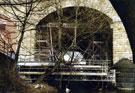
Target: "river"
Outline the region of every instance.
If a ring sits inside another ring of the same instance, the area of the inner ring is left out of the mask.
[[[110,83],[111,84],[105,83],[102,84],[102,82],[98,83],[84,82],[70,82],[69,84],[65,83],[63,83],[63,85],[64,87],[59,88],[61,89],[58,88],[59,84],[53,81],[53,84],[56,88],[57,86],[58,92],[59,93],[135,93],[135,90],[129,91],[131,90],[119,90],[111,86],[113,85]],[[65,85],[68,85],[66,88]]]
[[[114,89],[116,90],[111,90],[107,89],[103,90],[83,90],[79,89],[81,90],[70,90],[70,92],[63,92],[64,93],[135,93],[135,89],[134,91],[130,91],[120,90]],[[61,93],[62,93],[62,92],[58,92]]]

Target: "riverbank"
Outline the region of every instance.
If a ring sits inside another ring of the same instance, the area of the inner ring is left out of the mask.
[[[18,76],[15,74],[14,75],[12,71],[13,65],[12,66],[13,60],[11,59],[7,56],[1,53],[0,54],[0,93],[57,93],[57,89],[53,87],[48,85],[49,84],[44,83],[40,84],[26,84],[23,79],[22,79]]]

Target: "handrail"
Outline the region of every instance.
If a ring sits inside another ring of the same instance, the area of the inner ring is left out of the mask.
[[[19,55],[19,61],[42,61],[40,59],[41,57],[41,59],[44,58],[48,59],[49,62],[50,60],[51,62],[51,58],[54,57],[58,56],[59,55],[54,56],[56,55],[51,55],[50,50],[51,52],[50,48],[46,48],[44,49],[34,49],[28,50],[24,50],[23,49],[24,53]],[[111,62],[111,60],[105,60],[107,59],[103,60],[97,60],[87,59],[83,58],[83,59],[76,61],[79,62],[85,62],[87,65],[87,63],[91,65],[103,65],[100,63],[103,63],[109,65]],[[46,61],[48,61],[46,60],[44,60]]]

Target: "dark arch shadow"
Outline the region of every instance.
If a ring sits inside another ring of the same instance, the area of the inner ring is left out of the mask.
[[[106,15],[101,12],[94,9],[88,8],[86,7],[68,7],[62,9],[62,15],[58,16],[58,11],[55,11],[51,13],[44,18],[38,23],[37,28],[37,34],[43,34],[51,28],[47,27],[46,27],[48,23],[58,23],[59,21],[59,16],[61,19],[61,23],[74,24],[75,22],[76,17],[77,17],[78,22],[78,24],[82,24],[77,26],[77,31],[78,29],[76,40],[77,38],[77,48],[75,48],[75,51],[79,51],[80,52],[84,55],[85,59],[90,58],[100,60],[105,60],[106,53],[105,55],[105,53],[106,51],[109,56],[109,60],[110,58],[112,62],[112,30],[110,27],[110,25],[112,21],[113,20]],[[62,30],[62,47],[65,51],[71,45],[74,38],[74,25],[70,26],[72,27],[67,28],[63,27]],[[57,46],[58,39],[58,35],[57,37],[58,32],[58,28],[56,27],[51,27],[52,33],[52,35],[53,45],[56,50],[58,50],[58,44]],[[36,47],[40,47],[42,45],[37,43]],[[78,15],[76,16],[76,11],[77,10],[78,12]],[[47,34],[42,37],[46,38]],[[94,52],[96,54],[93,56]],[[42,46],[46,46],[45,44]],[[69,50],[72,51],[72,49]],[[49,39],[48,41],[50,41]],[[39,46],[37,45],[41,45]],[[102,58],[101,56],[102,54]]]
[[[79,6],[78,13],[79,11],[78,15],[80,15],[76,18],[80,19],[84,19],[79,22],[84,23],[85,23],[89,21],[89,18],[91,18],[90,14],[94,13],[95,14],[94,17],[99,17],[97,16],[101,15],[101,18],[105,18],[109,24],[112,22],[112,19],[110,18],[105,14],[95,9],[90,8],[86,7]],[[61,15],[62,22],[74,22],[75,17],[76,13],[75,10],[76,12],[77,7],[73,6],[75,7],[67,7],[62,9],[62,17]],[[55,11],[51,13],[41,20],[37,25],[38,26],[42,24],[47,24],[49,22],[54,22],[58,21],[58,16],[57,12],[59,11]]]

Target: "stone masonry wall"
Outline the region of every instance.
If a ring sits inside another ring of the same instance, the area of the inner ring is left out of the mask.
[[[111,4],[109,0],[61,0],[62,9],[63,8],[74,6],[79,6],[88,7],[96,10],[106,15],[112,19],[112,22],[111,27],[113,30],[113,62],[114,64],[122,58],[127,58],[131,60],[132,60],[132,53],[128,38],[124,27],[122,22],[120,18]],[[35,26],[44,18],[49,14],[52,12],[56,11],[56,5],[54,4],[50,5],[52,6],[46,7],[50,2],[47,3],[44,1],[40,4],[39,9],[44,6],[46,8],[42,11],[38,11],[40,12],[36,15],[31,16],[31,20],[33,24],[35,24]],[[32,51],[34,49],[34,45],[36,41],[35,40],[35,34],[36,30],[34,30],[26,32],[24,38],[22,46],[23,47],[27,48],[27,50]],[[29,55],[31,54],[22,48],[21,49],[20,54],[25,54]],[[28,58],[30,58],[34,60],[34,56],[33,55]],[[0,13],[4,13],[6,16],[6,13],[2,10]],[[34,29],[36,28],[33,26],[30,27]],[[10,16],[9,14],[8,16]],[[24,57],[23,55],[22,57]]]

